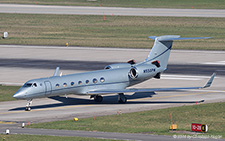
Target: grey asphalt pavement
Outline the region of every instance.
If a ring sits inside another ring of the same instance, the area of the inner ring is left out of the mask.
[[[199,101],[204,99],[206,103],[217,102],[225,102],[224,87],[225,78],[222,71],[225,65],[224,51],[180,51],[172,50],[170,59],[168,72],[175,67],[175,72],[167,73],[163,74],[161,80],[152,79],[136,86],[136,88],[162,87],[197,86],[204,85],[208,78],[211,71],[220,71],[216,77],[211,88],[197,91],[158,93],[135,94],[127,95],[128,100],[127,104],[117,104],[117,95],[104,96],[104,100],[101,104],[97,104],[92,100],[85,96],[69,95],[68,98],[62,97],[45,98],[41,99],[35,99],[31,107],[32,111],[28,112],[24,111],[26,100],[21,100],[10,102],[0,102],[0,121],[10,121],[17,123],[14,125],[1,125],[0,130],[3,134],[8,127],[12,133],[25,134],[38,134],[53,135],[76,136],[80,136],[102,138],[134,140],[175,140],[175,138],[166,136],[160,136],[141,134],[127,134],[117,133],[95,132],[57,130],[35,129],[26,129],[16,128],[23,122],[43,122],[59,120],[73,119],[75,116],[79,118],[116,114],[119,110],[123,113],[157,109],[179,106],[192,105]],[[107,64],[121,62],[125,62],[130,59],[135,59],[139,62],[145,59],[151,49],[124,49],[112,48],[68,47],[28,46],[0,45],[0,67],[1,71],[0,78],[1,82],[16,83],[23,83],[27,80],[35,78],[49,76],[53,74],[55,65],[62,66],[63,74],[80,72],[103,68]],[[201,66],[212,66],[212,69],[207,70],[208,67],[201,68]],[[185,137],[178,140],[190,140]],[[202,140],[201,138],[191,140]],[[191,71],[195,74],[190,75]],[[202,73],[205,75],[198,76]],[[80,67],[76,69],[78,64]]]
[[[103,11],[105,15],[110,15],[131,16],[166,16],[185,17],[225,17],[225,10],[209,9],[173,9],[153,8],[131,8],[111,7],[100,7],[68,6],[56,6],[36,5],[28,5],[8,4],[0,4],[0,13],[16,13],[37,14],[59,14],[80,15],[103,15]]]

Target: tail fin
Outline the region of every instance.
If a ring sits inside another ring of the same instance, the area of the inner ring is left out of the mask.
[[[179,35],[165,35],[163,36],[150,36],[148,37],[154,40],[155,40],[153,47],[151,51],[145,61],[145,63],[150,63],[150,64],[155,61],[158,61],[160,64],[160,66],[164,71],[167,67],[168,61],[170,53],[172,46],[173,41],[176,40],[180,40],[197,39],[207,39],[211,37],[198,37],[182,38],[181,39]]]

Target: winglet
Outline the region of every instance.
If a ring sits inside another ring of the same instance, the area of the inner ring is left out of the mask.
[[[53,75],[54,76],[59,76],[59,67],[57,67]]]
[[[216,73],[213,73],[211,77],[204,87],[201,88],[205,88],[210,87],[213,81],[215,76],[216,76]]]

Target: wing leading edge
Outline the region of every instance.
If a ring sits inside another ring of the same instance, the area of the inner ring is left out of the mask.
[[[168,91],[177,91],[181,90],[196,89],[203,89],[211,86],[212,83],[214,79],[215,75],[216,77],[216,72],[215,74],[214,72],[206,84],[202,87],[182,87],[166,88],[157,88],[141,89],[134,89],[136,88],[128,89],[118,89],[114,90],[114,89],[109,90],[111,89],[105,90],[96,90],[87,92],[87,94],[106,94],[121,93],[125,93],[146,92],[153,92]]]

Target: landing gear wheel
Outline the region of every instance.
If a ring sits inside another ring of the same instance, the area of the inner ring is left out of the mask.
[[[98,95],[94,96],[95,103],[96,102],[102,102],[103,101],[103,97]]]
[[[119,93],[118,100],[118,102],[123,104],[127,102],[127,99],[123,93]]]
[[[30,111],[32,109],[30,107],[26,107],[25,110],[26,111]]]
[[[28,100],[26,101],[28,101],[26,106],[25,111],[30,111],[32,109],[30,107],[32,103],[32,99]]]

